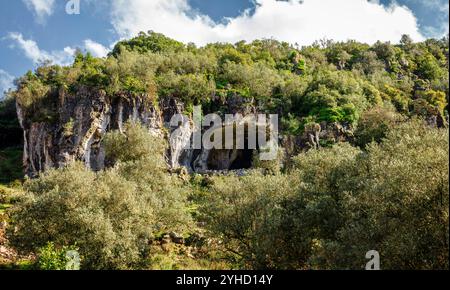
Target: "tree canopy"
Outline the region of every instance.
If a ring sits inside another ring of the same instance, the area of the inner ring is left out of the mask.
[[[448,38],[437,40],[433,39],[418,43],[409,42],[405,36],[400,44],[376,42],[373,46],[353,41],[343,42],[325,41],[300,48],[271,39],[258,40],[248,43],[243,41],[233,44],[215,43],[200,47],[191,44],[187,45],[149,30],[130,40],[119,41],[107,58],[95,58],[88,54],[78,53],[73,64],[65,67],[45,63],[33,72],[29,72],[17,81],[18,90],[12,93],[23,107],[30,108],[30,114],[39,119],[52,119],[46,111],[56,92],[62,89],[73,92],[85,86],[106,91],[111,98],[124,93],[147,96],[154,101],[161,97],[175,97],[188,104],[206,104],[216,97],[226,98],[237,95],[254,101],[262,111],[290,114],[290,121],[302,124],[312,121],[342,122],[355,123],[366,109],[388,103],[394,105],[397,111],[408,116],[420,114],[447,114],[449,93],[448,82]],[[418,103],[427,109],[417,109]]]

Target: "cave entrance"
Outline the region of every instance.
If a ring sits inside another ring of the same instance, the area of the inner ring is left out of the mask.
[[[253,150],[246,149],[244,150],[238,150],[238,155],[237,159],[233,161],[229,169],[232,170],[244,169],[248,169],[252,168],[253,164]]]
[[[226,134],[226,128],[231,128],[233,132],[233,145],[234,149],[213,149],[208,152],[206,164],[205,164],[208,170],[213,170],[224,171],[228,170],[251,169],[253,166],[253,160],[254,152],[259,150],[258,140],[255,140],[255,145],[250,146],[249,137],[249,126],[245,121],[242,126],[243,126],[243,134],[238,134],[236,125],[235,123],[218,129],[219,133],[217,134],[222,134],[222,148],[227,147],[224,141],[227,137]],[[252,148],[256,145],[256,149]]]
[[[253,151],[249,149],[237,150],[219,150],[213,149],[210,153],[208,159],[207,165],[209,170],[228,170],[249,169],[252,167]]]

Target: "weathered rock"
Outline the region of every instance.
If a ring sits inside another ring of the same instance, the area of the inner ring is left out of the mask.
[[[131,120],[139,122],[146,126],[153,135],[162,135],[162,125],[160,112],[144,96],[130,98],[124,95],[113,98],[108,97],[105,92],[85,89],[80,89],[76,95],[69,95],[60,91],[59,101],[57,105],[57,118],[50,122],[33,122],[26,114],[24,109],[18,105],[17,109],[19,121],[24,131],[24,153],[23,160],[25,172],[28,176],[36,176],[40,171],[44,171],[54,167],[59,168],[74,160],[85,162],[86,166],[94,170],[102,170],[105,166],[105,153],[101,143],[106,132],[113,129],[123,130],[123,126],[126,121]]]
[[[320,148],[322,143],[335,143],[347,141],[351,140],[353,136],[353,129],[350,125],[337,123],[329,123],[323,122],[319,124],[314,123],[306,126],[304,133],[296,138],[287,138],[283,141],[289,148],[289,153],[292,154],[311,149],[315,149]]]
[[[209,156],[211,151],[209,150],[203,149],[196,159],[194,160],[193,167],[195,172],[203,173],[207,171],[208,169],[208,162]]]
[[[39,118],[32,118],[24,108],[17,104],[17,111],[20,124],[24,132],[24,148],[23,163],[26,174],[31,177],[37,176],[39,172],[54,168],[60,168],[75,160],[84,162],[87,167],[97,171],[103,169],[111,163],[106,157],[102,141],[106,133],[112,130],[123,131],[125,123],[129,120],[141,123],[154,135],[164,138],[169,137],[169,149],[166,156],[170,167],[177,170],[185,170],[189,173],[210,173],[251,168],[252,162],[253,150],[233,149],[220,150],[212,149],[190,149],[194,134],[194,122],[187,117],[175,124],[171,124],[172,118],[175,114],[182,115],[185,111],[185,104],[171,97],[161,97],[157,105],[147,95],[135,96],[124,94],[109,96],[103,91],[90,88],[81,88],[73,95],[62,90],[57,92],[54,99],[54,114],[50,120]],[[338,142],[347,140],[351,135],[351,127],[334,124],[317,124],[305,131],[304,135],[285,141],[290,147],[287,154],[294,154],[301,150],[320,147],[322,142]],[[221,108],[221,114],[241,114],[239,126],[253,120],[252,115],[258,111],[254,100],[235,95],[222,99],[213,99],[213,108]],[[234,144],[249,143],[245,136],[235,137]],[[221,133],[228,128],[237,125],[231,121],[218,129]],[[202,112],[206,114],[213,112]]]
[[[84,162],[87,167],[97,171],[102,169],[111,163],[106,159],[102,141],[104,136],[108,131],[115,130],[123,131],[125,122],[132,120],[140,123],[147,127],[152,134],[165,138],[164,131],[170,135],[169,143],[170,147],[167,154],[168,163],[172,169],[186,168],[188,172],[204,172],[210,169],[219,170],[228,170],[236,159],[243,157],[242,153],[235,150],[196,150],[190,149],[194,131],[192,120],[186,119],[176,124],[171,124],[172,115],[184,113],[184,104],[173,98],[161,98],[157,107],[146,95],[136,97],[123,94],[111,97],[107,95],[104,91],[82,88],[72,95],[60,90],[55,103],[55,117],[50,121],[34,121],[20,105],[16,106],[20,123],[24,131],[24,151],[23,162],[26,174],[31,177],[37,176],[39,172],[54,168],[60,168],[71,162],[76,160]],[[237,98],[228,104],[230,112],[238,112],[244,114],[254,110],[250,103],[242,98]],[[245,102],[245,106],[239,107]]]
[[[193,131],[191,123],[186,119],[180,126],[172,130],[170,135],[171,137],[169,141],[170,145],[170,153],[169,151],[170,159],[170,166],[175,169],[180,167],[184,167],[188,169],[188,171],[192,171],[191,164],[193,154],[193,150],[190,149]]]

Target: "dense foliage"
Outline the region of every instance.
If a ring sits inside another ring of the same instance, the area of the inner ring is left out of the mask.
[[[236,176],[214,178],[208,189],[211,193],[202,211],[212,233],[222,238],[232,260],[245,268],[308,269],[364,269],[366,263],[365,254],[370,250],[376,250],[380,252],[383,269],[448,269],[449,226],[448,215],[449,199],[448,176],[448,131],[428,128],[420,121],[412,121],[399,125],[388,133],[386,139],[380,144],[372,143],[365,152],[344,143],[328,149],[310,151],[295,158],[295,168],[285,175],[265,176],[256,173],[240,178]]]
[[[256,103],[261,111],[277,112],[282,114],[284,127],[287,131],[297,132],[307,123],[316,121],[356,123],[363,112],[373,106],[391,102],[400,113],[420,115],[427,117],[446,114],[448,99],[448,37],[438,41],[433,39],[420,43],[412,43],[406,35],[398,45],[379,42],[371,46],[353,41],[343,42],[324,41],[307,47],[296,48],[288,44],[270,39],[232,44],[215,43],[199,48],[192,44],[186,45],[150,31],[128,41],[119,42],[107,58],[101,59],[78,53],[72,66],[63,67],[45,63],[34,72],[29,72],[17,81],[18,90],[12,93],[20,104],[30,113],[33,119],[50,121],[55,117],[52,113],[52,105],[56,100],[55,94],[61,90],[75,92],[83,87],[105,90],[111,98],[124,93],[147,96],[152,102],[161,97],[171,96],[183,100],[187,105],[198,104],[207,105],[218,98],[223,100],[240,96]]]
[[[185,230],[191,219],[184,204],[186,193],[175,176],[168,175],[166,171],[160,139],[151,136],[139,125],[127,124],[129,145],[121,148],[125,152],[134,147],[139,153],[137,158],[120,158],[123,154],[112,148],[107,151],[117,153],[119,157],[115,166],[109,170],[98,173],[91,172],[82,163],[77,163],[60,170],[50,170],[37,179],[27,181],[24,185],[25,194],[22,201],[13,211],[12,218],[15,222],[16,230],[11,239],[18,249],[27,250],[36,250],[51,242],[57,245],[77,245],[83,258],[83,267],[90,269],[124,269],[140,267],[148,254],[149,241],[162,232],[170,230]],[[107,139],[107,147],[111,148],[119,134],[113,132]]]

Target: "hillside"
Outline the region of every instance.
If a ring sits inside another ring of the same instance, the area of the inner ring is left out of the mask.
[[[365,253],[379,249],[384,269],[448,269],[448,126],[449,70],[448,37],[415,43],[405,34],[399,44],[320,41],[310,46],[298,47],[271,39],[231,44],[214,43],[201,47],[182,43],[151,31],[129,40],[119,42],[105,59],[78,52],[72,65],[63,67],[46,62],[17,80],[17,87],[0,106],[0,126],[2,139],[9,141],[0,147],[0,171],[5,185],[26,175],[32,179],[19,180],[0,192],[0,204],[9,209],[1,213],[10,247],[25,255],[36,253],[38,257],[35,267],[43,267],[44,253],[75,248],[82,256],[81,268],[92,269],[192,269],[363,269],[366,262]],[[237,136],[231,148],[186,148],[195,138],[195,110],[199,105],[204,116],[212,113],[222,118],[227,114],[239,114],[245,118],[257,114],[276,114],[279,124],[276,159],[260,160],[263,145],[261,140],[251,149],[249,124],[244,129],[244,148],[237,148]],[[187,122],[173,124],[170,119],[176,114],[186,115]],[[18,148],[23,145],[23,173],[18,167]]]

